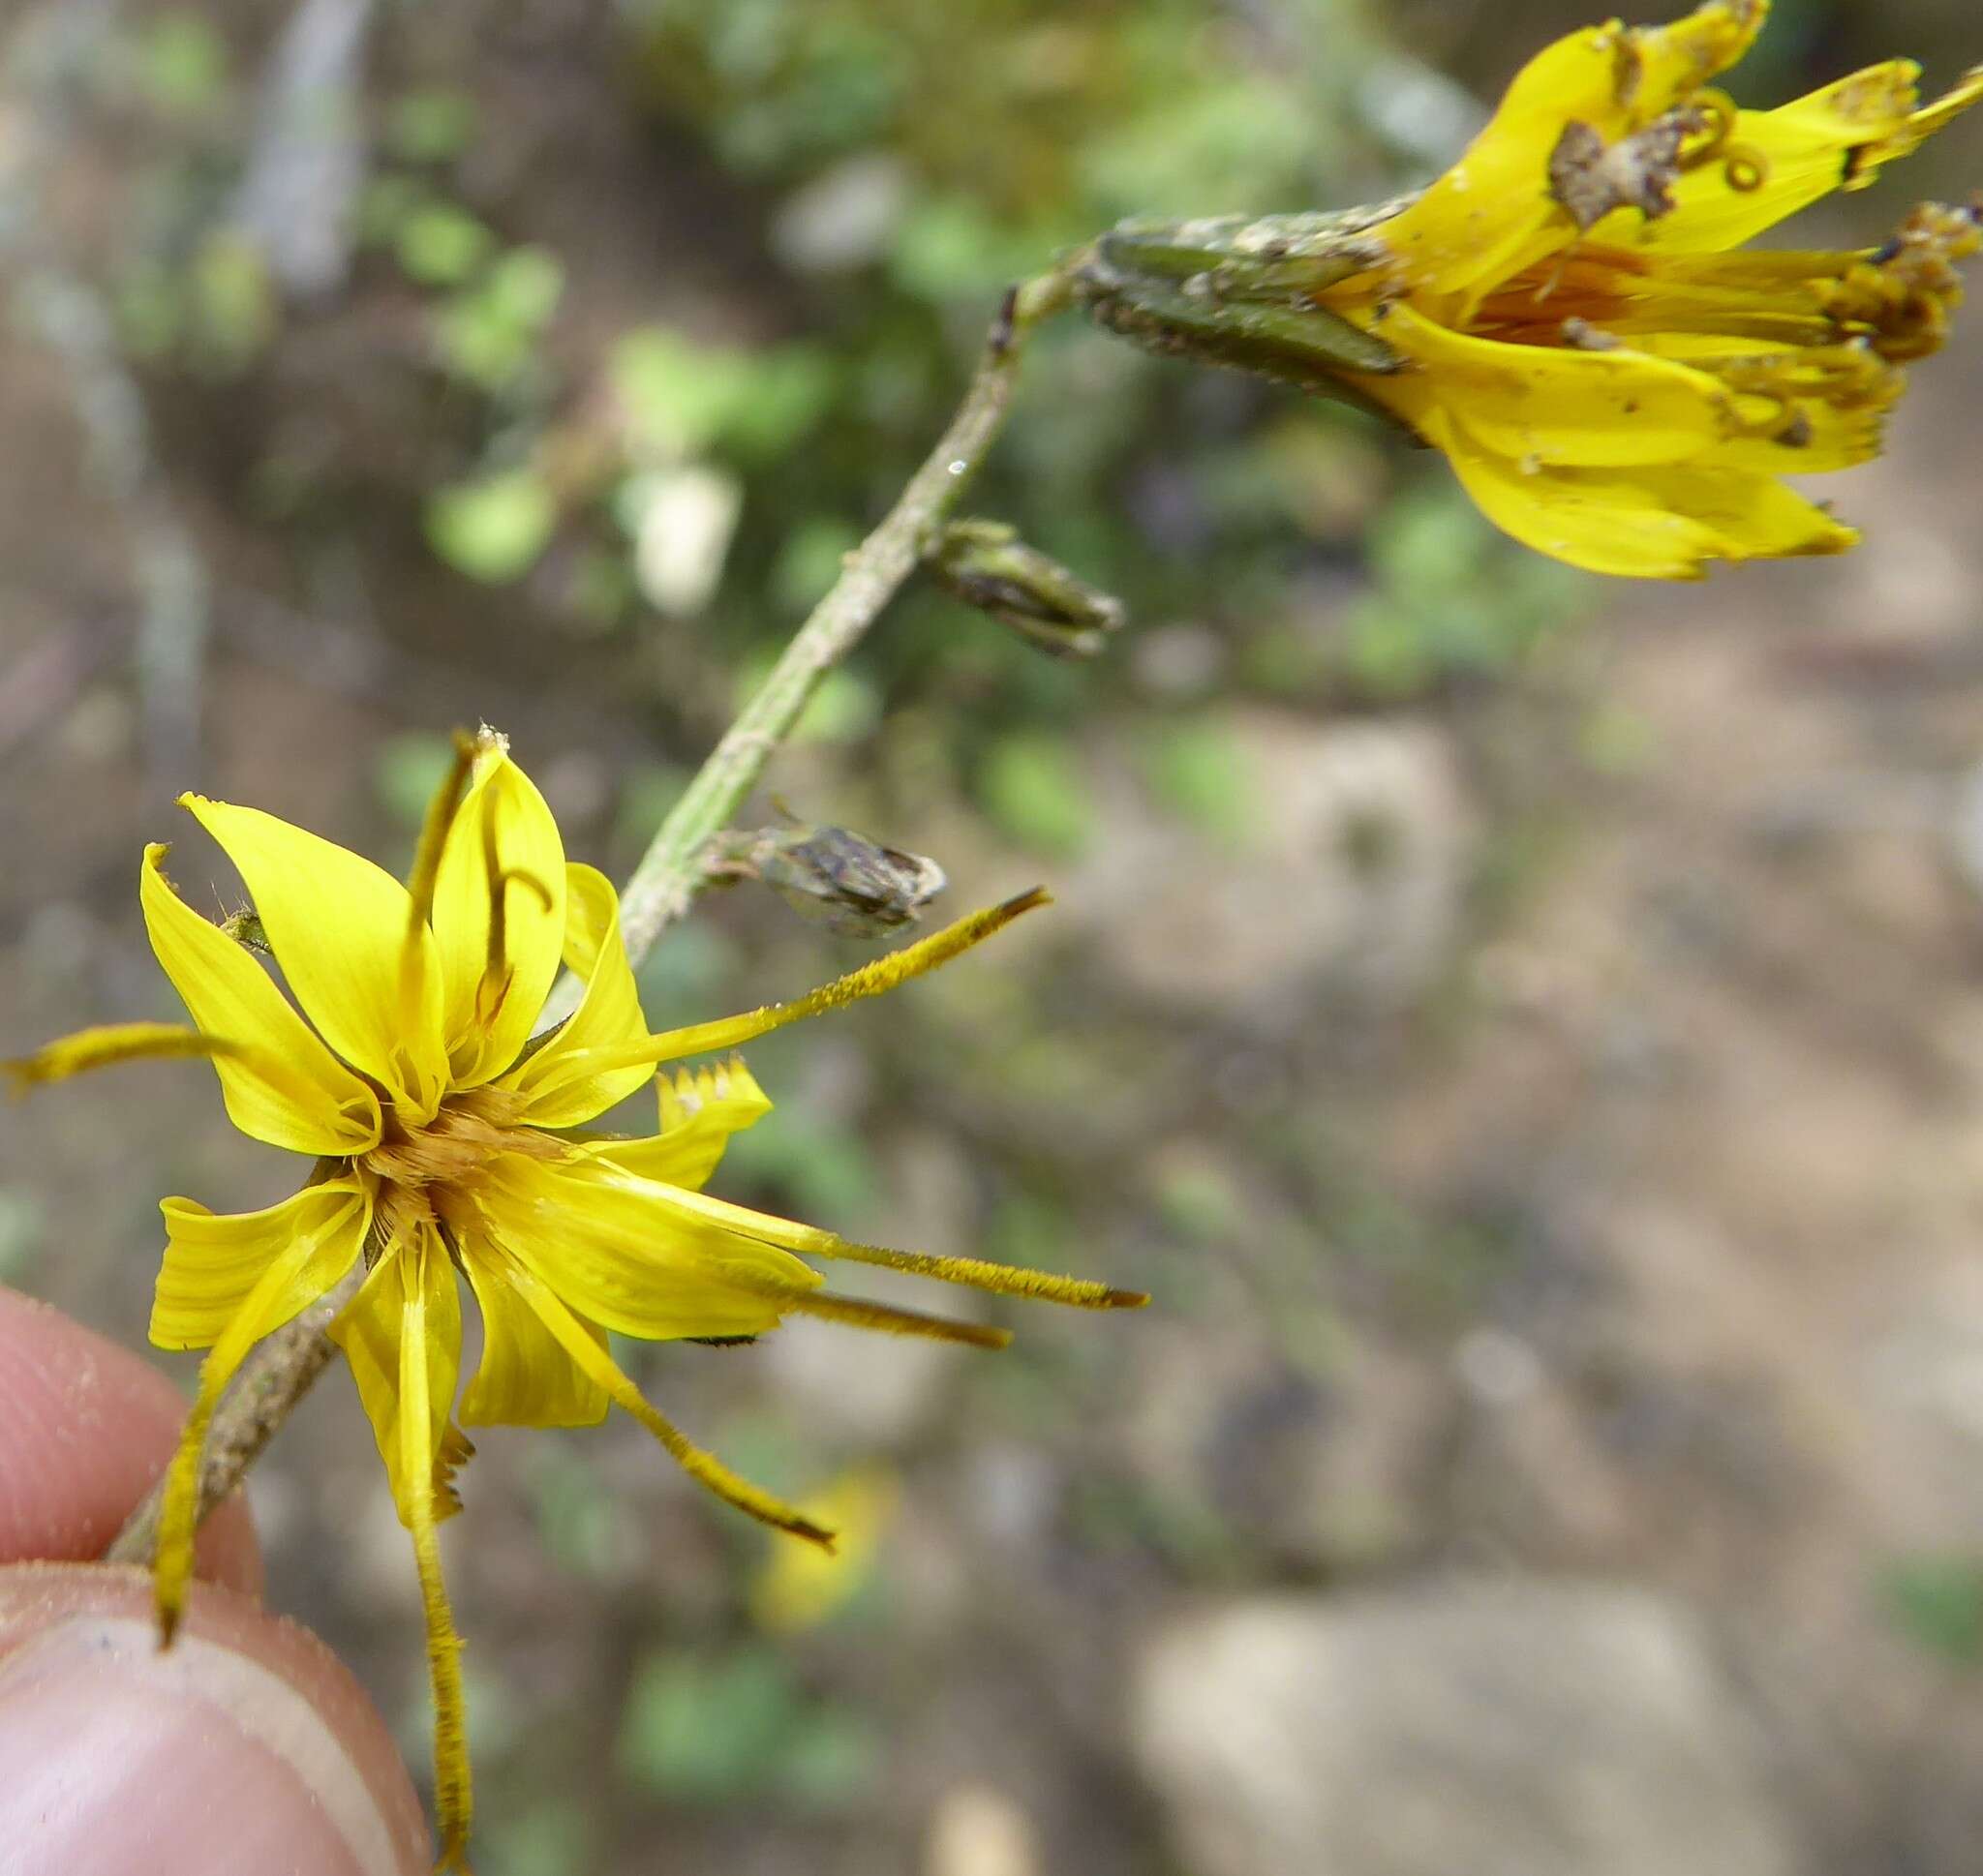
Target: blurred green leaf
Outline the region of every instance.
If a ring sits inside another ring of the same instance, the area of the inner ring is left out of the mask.
[[[1350,607],[1344,623],[1349,671],[1366,689],[1387,697],[1404,696],[1453,676],[1497,676],[1521,662],[1543,636],[1570,617],[1588,584],[1571,570],[1507,543],[1457,487],[1441,480],[1405,493],[1376,511],[1368,534],[1374,590]]]
[[[446,87],[431,87],[411,92],[395,102],[389,113],[385,140],[390,153],[408,163],[445,164],[461,156],[473,140],[478,129],[478,111],[474,98],[466,92]]]
[[[497,247],[496,237],[484,224],[464,208],[448,202],[425,199],[411,206],[393,234],[396,257],[403,271],[417,285],[440,287],[459,286],[486,262]]]
[[[619,1507],[592,1466],[564,1444],[536,1448],[529,1471],[533,1509],[538,1531],[548,1552],[565,1571],[598,1580],[608,1575],[618,1539]]]
[[[643,850],[686,790],[691,772],[676,764],[644,763],[632,766],[621,775],[617,808],[614,817],[613,837],[617,844]]]
[[[586,1876],[597,1866],[594,1851],[595,1832],[593,1812],[576,1800],[534,1798],[519,1813],[502,1814],[496,1827],[478,1833],[474,1855],[477,1867],[486,1876]]]
[[[859,545],[861,535],[851,525],[833,517],[817,516],[803,519],[788,530],[772,568],[771,590],[778,604],[794,615],[809,610],[831,588],[841,572],[844,557]]]
[[[795,1215],[850,1222],[872,1205],[881,1182],[870,1150],[859,1133],[794,1103],[785,1103],[758,1127],[732,1136],[725,1154],[723,1177],[747,1186],[774,1187],[788,1198]]]
[[[608,371],[636,444],[666,459],[698,456],[722,442],[756,460],[777,456],[801,438],[820,416],[832,392],[833,375],[829,359],[813,348],[792,345],[751,352],[698,344],[672,328],[650,325],[625,334],[614,348]]]
[[[423,185],[409,176],[387,174],[369,180],[360,196],[357,214],[357,233],[360,241],[368,246],[394,247],[411,217],[432,200]]]
[[[437,343],[443,362],[453,374],[495,395],[504,390],[535,361],[544,333],[562,298],[566,279],[562,262],[546,248],[528,246],[511,250],[493,262],[482,277],[459,290],[436,316]]]
[[[1972,1557],[1922,1556],[1893,1561],[1883,1572],[1877,1586],[1880,1600],[1902,1633],[1920,1648],[1952,1666],[1968,1670],[1983,1662],[1983,1560]]]
[[[886,1760],[887,1742],[880,1729],[863,1714],[823,1704],[814,1709],[790,1740],[783,1756],[781,1784],[802,1803],[815,1809],[839,1810],[858,1801],[876,1788]]]
[[[252,366],[275,338],[280,327],[280,310],[274,287],[261,253],[252,242],[234,234],[215,233],[200,244],[189,273],[186,296],[186,338],[197,365],[214,377],[232,377]]]
[[[637,1666],[621,1720],[616,1758],[624,1774],[646,1791],[672,1801],[691,1803],[734,1802],[772,1788],[778,1780],[780,1754],[798,1717],[799,1696],[788,1670],[774,1651],[750,1647],[718,1657],[671,1650],[651,1655]]]
[[[1043,259],[1056,243],[1039,238],[1032,230],[1017,231],[1000,225],[966,197],[923,201],[906,216],[889,262],[895,284],[915,297],[939,306],[963,298],[992,294],[1012,281],[1038,271]]]
[[[29,1274],[43,1248],[45,1215],[42,1206],[32,1195],[0,1188],[0,1282],[15,1282]]]
[[[1258,820],[1257,781],[1242,740],[1227,722],[1208,717],[1155,726],[1140,738],[1138,750],[1145,785],[1162,805],[1205,833],[1229,841],[1239,840]]]
[[[132,356],[147,361],[163,358],[176,348],[184,332],[186,307],[183,283],[173,271],[155,259],[141,259],[131,266],[117,284],[115,309],[121,340]]]
[[[372,778],[374,795],[391,817],[404,829],[419,830],[432,798],[454,763],[454,751],[450,738],[434,732],[414,731],[386,736],[380,743],[374,756]]]
[[[976,792],[981,805],[1004,834],[1038,853],[1056,859],[1074,859],[1086,848],[1094,829],[1084,777],[1069,747],[1059,739],[1043,733],[1020,732],[997,739],[988,752],[978,772]]]
[[[490,585],[507,584],[527,573],[546,549],[557,526],[556,502],[546,483],[527,469],[516,469],[437,491],[427,501],[426,526],[429,541],[443,560],[469,577]]]
[[[146,101],[165,115],[188,122],[204,117],[222,102],[229,79],[229,57],[227,44],[210,21],[192,12],[172,11],[154,18],[137,45],[133,71],[138,89]]]

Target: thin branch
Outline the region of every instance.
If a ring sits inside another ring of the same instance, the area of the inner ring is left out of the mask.
[[[1051,273],[1009,293],[970,386],[949,429],[881,523],[845,560],[839,580],[808,617],[665,820],[629,881],[622,899],[623,933],[628,956],[637,967],[664,929],[685,914],[707,878],[705,852],[749,792],[823,679],[852,650],[913,571],[988,454],[1009,410],[1024,339],[1033,326],[1068,303],[1062,277]],[[199,1518],[228,1498],[336,1351],[324,1332],[354,1295],[362,1268],[256,1347],[215,1413],[200,1467]],[[112,1541],[108,1560],[147,1562],[155,1550],[163,1478]],[[567,976],[547,1003],[545,1021],[558,1021],[576,1005],[577,986]]]
[[[1010,292],[965,397],[948,430],[884,519],[847,559],[838,582],[816,606],[663,822],[626,885],[621,903],[622,929],[629,955],[637,965],[664,930],[683,916],[705,881],[705,853],[712,838],[728,824],[827,674],[845,658],[915,568],[936,530],[952,514],[999,433],[1010,406],[1025,339],[1033,326],[1067,304],[1067,287],[1059,275],[1047,275]],[[555,988],[543,1014],[547,1025],[571,1014],[581,986],[569,976]]]

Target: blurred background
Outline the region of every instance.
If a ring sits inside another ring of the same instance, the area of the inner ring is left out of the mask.
[[[696,1494],[636,1428],[486,1435],[446,1539],[471,1683],[484,1876],[1971,1876],[1983,1813],[1983,734],[1982,328],[1923,367],[1883,461],[1822,487],[1869,535],[1847,560],[1747,569],[1690,590],[1598,585],[1502,542],[1425,456],[1348,412],[1149,360],[1072,320],[1038,343],[1007,437],[972,499],[1127,601],[1133,622],[1094,663],[1060,662],[924,587],[823,687],[753,813],[841,823],[941,861],[953,913],[1044,880],[1059,906],[940,978],[753,1048],[776,1115],[735,1144],[717,1190],[871,1240],[1031,1261],[1154,1291],[1142,1317],[995,1310],[1021,1339],[999,1357],[794,1325],[751,1350],[647,1347],[628,1358],[659,1404],[750,1474],[837,1509],[854,1534],[844,1564],[819,1571]],[[1560,0],[618,0],[8,1],[0,37],[0,1048],[93,1021],[176,1014],[136,918],[139,844],[171,836],[179,884],[218,913],[239,889],[169,801],[185,786],[265,806],[401,866],[456,723],[506,729],[580,856],[623,876],[736,705],[938,433],[1005,283],[1122,214],[1285,209],[1372,199],[1441,166],[1522,57],[1585,15]],[[204,1068],[163,1064],[76,1083],[8,1112],[0,1135],[0,1277],[141,1346],[164,1193],[247,1210],[294,1184],[289,1165],[229,1133]],[[333,1373],[253,1478],[275,1598],[351,1660],[425,1773],[427,1718],[413,1567],[347,1378]],[[749,885],[709,896],[642,974],[649,1018],[673,1023],[795,992],[872,954]],[[1983,53],[1966,0],[1786,0],[1736,89],[1766,103],[1904,50],[1944,82]],[[1876,243],[1914,199],[1983,184],[1983,122],[1809,219],[1815,242]]]

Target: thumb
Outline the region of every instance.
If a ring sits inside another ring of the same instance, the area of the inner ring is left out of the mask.
[[[431,1854],[420,1807],[382,1722],[349,1674],[315,1637],[229,1590],[198,1585],[175,1646],[160,1651],[145,1573],[98,1565],[36,1563],[0,1567],[0,1862],[12,1876],[423,1876]]]

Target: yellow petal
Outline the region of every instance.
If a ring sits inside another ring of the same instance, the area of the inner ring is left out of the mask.
[[[644,1426],[699,1484],[753,1518],[831,1550],[835,1540],[830,1530],[740,1477],[712,1455],[690,1443],[669,1420],[651,1406],[587,1328],[574,1317],[551,1284],[532,1267],[511,1258],[505,1279],[572,1358],[611,1400]]]
[[[570,1065],[598,1074],[730,1048],[776,1029],[884,992],[945,964],[1028,912],[1052,902],[1045,890],[1036,889],[1000,904],[969,914],[922,941],[887,954],[789,1003],[766,1006],[750,1013],[632,1040],[619,1046],[572,1048]]]
[[[565,925],[565,861],[558,828],[538,790],[507,756],[492,748],[477,762],[475,778],[450,828],[437,876],[432,922],[444,989],[444,1027],[454,1086],[475,1087],[510,1066],[524,1045],[559,967]],[[492,909],[500,909],[500,960],[491,951]]]
[[[388,1475],[400,1520],[411,1528],[416,1499],[432,1500],[433,1515],[443,1518],[458,1507],[443,1478],[436,1479],[436,1461],[449,1446],[449,1413],[458,1377],[461,1338],[458,1291],[444,1251],[437,1256],[413,1256],[429,1227],[421,1225],[380,1257],[356,1296],[328,1331],[346,1355]],[[402,1396],[403,1329],[411,1301],[418,1299],[425,1327],[428,1400],[412,1423],[415,1449],[425,1457],[411,1468],[405,1462],[407,1403]]]
[[[502,1079],[500,1085],[523,1095],[527,1103],[519,1123],[551,1128],[582,1126],[643,1086],[652,1074],[652,1062],[602,1068],[595,1064],[600,1053],[638,1041],[646,1031],[633,974],[621,935],[617,893],[608,879],[595,868],[573,863],[566,868],[564,954],[567,963],[587,981],[578,1010],[543,1044]]]
[[[241,1314],[261,1276],[295,1245],[326,1245],[328,1261],[343,1260],[323,1288],[341,1279],[357,1256],[372,1213],[371,1199],[355,1180],[344,1179],[309,1186],[272,1207],[247,1214],[219,1215],[190,1199],[173,1197],[161,1202],[168,1241],[156,1285],[149,1332],[153,1344],[163,1348],[183,1349],[210,1346]]]
[[[1518,540],[1570,564],[1622,577],[1686,579],[1698,577],[1712,561],[1844,552],[1858,536],[1771,476],[1691,465],[1628,470],[1530,467],[1487,449],[1459,424],[1436,415],[1427,437],[1444,448],[1467,491],[1487,517]]]
[[[1548,162],[1567,123],[1586,124],[1608,142],[1644,127],[1741,57],[1759,30],[1768,8],[1760,0],[1713,0],[1665,28],[1627,28],[1616,21],[1569,35],[1539,53],[1514,78],[1493,118],[1452,167],[1403,211],[1372,231],[1398,259],[1397,278],[1414,290],[1467,298],[1572,238],[1575,227],[1548,193]]]
[[[601,1149],[600,1157],[644,1179],[677,1187],[699,1189],[709,1181],[734,1133],[752,1127],[773,1106],[740,1058],[732,1055],[724,1064],[656,1075],[660,1129],[655,1136],[609,1144]]]
[[[461,1419],[466,1426],[499,1424],[539,1427],[595,1425],[607,1414],[608,1397],[576,1365],[503,1278],[507,1263],[468,1235],[461,1242],[462,1262],[480,1308],[484,1330],[481,1359],[461,1403]],[[580,1323],[601,1345],[605,1334],[594,1324]]]
[[[446,1252],[431,1226],[421,1225],[404,1251],[384,1261],[403,1264],[395,1394],[401,1405],[395,1422],[397,1476],[407,1488],[400,1501],[402,1516],[412,1532],[421,1591],[435,1725],[435,1797],[441,1850],[436,1869],[462,1868],[473,1813],[458,1635],[455,1629],[442,1571],[436,1524],[445,1486],[434,1470],[441,1441],[433,1430],[446,1428],[459,1353],[458,1294]]]
[[[373,1089],[341,1064],[290,1006],[269,976],[244,948],[182,901],[163,873],[166,845],[147,846],[140,873],[140,905],[155,953],[199,1029],[240,1045],[215,1061],[229,1119],[241,1132],[271,1145],[316,1155],[347,1158],[379,1142],[381,1114]]]
[[[488,1234],[507,1254],[554,1287],[570,1307],[594,1323],[647,1339],[756,1334],[778,1325],[780,1304],[764,1290],[814,1286],[819,1276],[798,1258],[754,1237],[686,1215],[671,1203],[673,1189],[652,1184],[600,1160],[554,1165],[508,1155],[489,1165],[477,1195]]]
[[[259,810],[185,796],[181,800],[227,852],[244,879],[290,989],[320,1036],[348,1062],[380,1082],[419,1120],[432,1117],[446,1084],[440,978],[431,933],[416,931],[409,983],[406,976],[409,901],[405,888],[372,862]]]
[[[340,1201],[319,1201],[314,1188],[258,1217],[269,1223],[259,1241],[269,1256],[201,1366],[198,1395],[168,1471],[154,1569],[155,1594],[163,1635],[169,1641],[182,1612],[192,1568],[198,1503],[199,1461],[213,1411],[226,1387],[254,1345],[309,1306],[346,1275],[360,1253],[368,1207],[349,1190]],[[193,1249],[178,1263],[181,1277],[191,1270],[198,1286],[200,1252]],[[277,1221],[287,1212],[290,1227],[286,1235]],[[215,1262],[225,1262],[227,1254],[216,1252]],[[167,1304],[168,1316],[179,1306]]]
[[[1370,380],[1367,389],[1417,426],[1431,406],[1446,406],[1490,447],[1509,457],[1535,456],[1543,463],[1589,467],[1637,466],[1684,461],[1734,432],[1738,423],[1732,402],[1715,377],[1632,348],[1582,349],[1506,344],[1453,332],[1400,303],[1381,324],[1384,337],[1419,369],[1390,378]]]
[[[1683,175],[1673,188],[1674,211],[1650,221],[1621,211],[1593,230],[1595,238],[1679,254],[1733,249],[1836,189],[1861,189],[1873,181],[1884,164],[1909,154],[1928,136],[1983,98],[1983,66],[1969,72],[1955,87],[1925,108],[1916,108],[1917,65],[1898,60],[1868,69],[1771,111],[1740,111],[1729,147],[1760,162],[1762,185],[1747,192],[1730,187],[1726,167],[1713,161]]]

